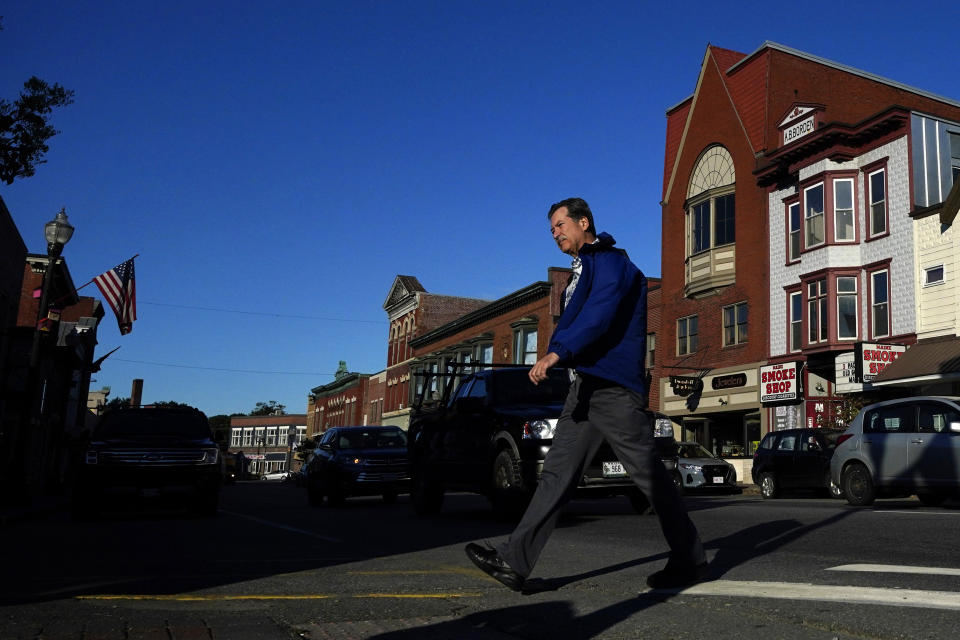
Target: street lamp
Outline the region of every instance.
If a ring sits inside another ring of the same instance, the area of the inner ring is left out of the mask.
[[[48,311],[47,307],[49,296],[49,291],[53,277],[52,272],[65,244],[72,238],[74,228],[69,222],[65,212],[65,208],[61,208],[54,219],[45,224],[44,232],[47,243],[47,249],[48,263],[43,276],[40,302],[37,311],[37,322],[34,329],[30,363],[31,369],[35,369],[39,362],[39,355],[40,335],[39,326],[41,319],[47,315]]]

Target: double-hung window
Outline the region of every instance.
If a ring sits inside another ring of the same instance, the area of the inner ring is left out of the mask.
[[[885,337],[890,335],[889,283],[889,273],[886,269],[870,273],[871,289],[871,329],[873,338]]]
[[[516,329],[514,333],[514,362],[517,364],[535,364],[537,360],[537,329],[535,325],[531,327],[525,327]]]
[[[696,352],[698,345],[698,317],[694,315],[678,319],[677,324],[677,355],[684,355]]]
[[[834,179],[833,184],[834,237],[836,242],[853,242],[856,238],[854,208],[854,181],[851,177],[842,179]]]
[[[838,340],[855,340],[858,336],[858,301],[857,284],[858,278],[854,276],[839,276],[836,281],[837,293],[837,314]]]
[[[654,367],[655,363],[656,333],[648,333],[646,336],[646,354],[645,367],[649,369]]]
[[[802,347],[802,325],[803,303],[801,290],[789,293],[790,325],[790,341],[789,350],[792,352],[800,351]]]
[[[807,286],[808,324],[808,342],[812,344],[826,341],[828,337],[828,311],[827,282],[825,278],[810,282]]]
[[[742,302],[724,307],[722,311],[723,331],[723,342],[724,346],[730,346],[745,343],[747,340],[748,316],[748,308],[746,302]]]
[[[887,213],[886,180],[885,169],[880,169],[868,174],[867,178],[869,205],[869,233],[870,237],[881,235],[887,232]]]
[[[825,243],[824,220],[824,185],[821,183],[804,190],[804,216],[805,238],[805,248],[811,248]]]
[[[800,206],[800,202],[794,202],[787,205],[789,232],[788,249],[788,261],[792,262],[800,259],[801,247],[801,227]]]

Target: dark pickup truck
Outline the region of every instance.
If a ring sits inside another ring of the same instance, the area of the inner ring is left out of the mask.
[[[411,468],[411,501],[418,515],[437,513],[441,509],[445,490],[468,491],[488,496],[497,515],[509,517],[520,514],[535,490],[570,383],[567,370],[551,369],[549,378],[535,386],[528,379],[529,367],[512,366],[488,368],[476,372],[420,373],[420,391],[412,409],[408,440]],[[591,496],[627,495],[638,512],[647,513],[651,510],[646,499],[637,489],[605,441],[580,478],[576,493]]]

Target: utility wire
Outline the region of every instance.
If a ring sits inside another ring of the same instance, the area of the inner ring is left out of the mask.
[[[299,315],[240,310],[198,306],[163,303],[144,301],[138,301],[137,305],[146,305],[196,310],[237,314],[266,316],[280,318],[300,319],[339,322],[378,324],[386,325],[388,322],[384,320],[366,320]]]
[[[304,372],[286,371],[273,371],[242,369],[211,367],[157,362],[117,358],[111,358],[111,362],[122,362],[142,364],[175,368],[194,369],[228,372],[280,375],[326,376],[333,376],[336,374],[330,373]]]

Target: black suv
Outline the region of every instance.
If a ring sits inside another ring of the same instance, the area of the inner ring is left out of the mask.
[[[408,436],[412,476],[411,501],[418,514],[438,513],[446,490],[469,491],[487,496],[498,515],[517,516],[529,500],[538,482],[544,459],[552,443],[553,433],[570,385],[566,369],[550,369],[549,378],[534,386],[528,377],[529,367],[491,368],[472,373],[422,374],[422,386],[412,410]],[[642,513],[649,513],[649,504],[629,478],[605,441],[579,481],[578,491],[594,495],[628,495],[635,509]]]
[[[307,466],[306,481],[308,501],[311,506],[321,506],[325,497],[331,505],[341,506],[348,496],[381,495],[385,503],[393,503],[399,493],[407,493],[409,483],[409,471],[406,433],[396,426],[371,426],[344,426],[331,428],[324,433]]]
[[[214,440],[206,415],[197,409],[175,407],[118,408],[105,414],[91,435],[91,439],[80,463],[73,496],[73,514],[80,518],[97,513],[103,501],[148,498],[184,505],[199,515],[216,515],[223,474],[223,463],[220,448]]]
[[[776,431],[766,434],[753,456],[752,476],[754,483],[758,485],[763,499],[776,498],[784,489],[811,489],[827,491],[834,497],[841,497],[841,489],[830,480],[830,461],[842,430],[823,428],[799,428]]]

